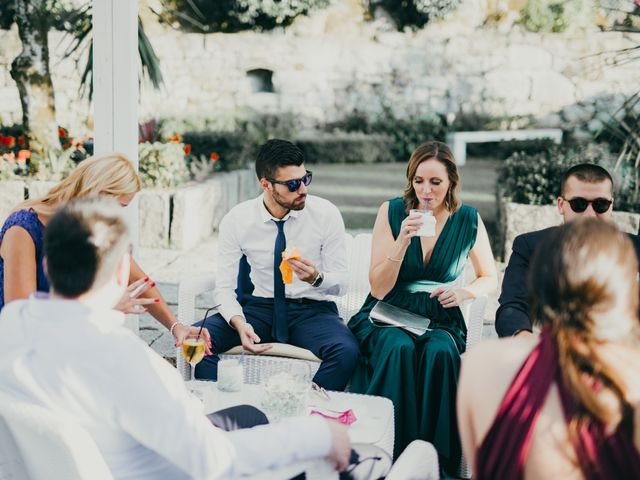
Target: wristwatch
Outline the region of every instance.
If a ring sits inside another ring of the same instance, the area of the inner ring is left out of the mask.
[[[322,272],[319,272],[311,284],[312,287],[319,287],[322,283],[324,279],[324,276]]]

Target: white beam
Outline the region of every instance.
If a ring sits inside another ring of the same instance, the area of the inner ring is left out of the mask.
[[[138,47],[138,0],[93,0],[93,48],[94,116],[94,153],[121,152],[131,160],[137,171],[138,165],[138,80],[137,69]],[[139,206],[138,199],[134,198],[125,213],[129,227],[135,255],[138,247]],[[138,315],[127,315],[127,326],[138,333]]]

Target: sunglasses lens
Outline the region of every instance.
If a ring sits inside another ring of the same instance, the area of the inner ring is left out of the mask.
[[[312,174],[313,173],[309,172],[302,178],[302,182],[303,182],[305,186],[309,186],[312,180]]]
[[[568,201],[570,205],[572,210],[577,213],[581,213],[585,211],[589,203],[586,199],[582,198],[575,198]]]
[[[595,199],[592,203],[592,206],[595,212],[599,214],[605,213],[609,208],[611,204],[610,200],[609,200],[602,198],[597,198],[599,199]]]
[[[287,186],[290,192],[294,192],[298,190],[302,181],[301,179],[296,179],[298,180],[293,180],[287,183]]]

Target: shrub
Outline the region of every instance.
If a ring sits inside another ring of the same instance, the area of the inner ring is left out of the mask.
[[[187,31],[202,33],[215,32],[222,32],[231,33],[246,30],[269,30],[290,25],[295,18],[300,15],[306,15],[311,9],[327,7],[329,0],[210,0],[162,0],[163,9],[159,16],[164,20],[176,25]]]
[[[387,158],[390,161],[407,162],[415,148],[425,141],[432,140],[445,141],[446,129],[439,117],[427,116],[420,116],[404,118],[397,117],[387,108],[382,114],[372,119],[362,112],[355,111],[340,121],[327,124],[326,130],[336,132],[343,131],[381,134],[389,136],[392,140]]]
[[[184,144],[177,142],[162,143],[160,142],[143,142],[139,144],[139,173],[144,187],[150,188],[155,187],[175,187],[189,180],[189,172],[185,160]]]
[[[579,163],[588,162],[599,164],[613,174],[615,186],[614,195],[616,210],[640,211],[640,205],[636,202],[638,185],[637,179],[626,171],[614,170],[615,164],[614,158],[606,145],[590,144],[584,146],[562,147],[554,146],[548,150],[531,155],[523,152],[518,152],[509,157],[500,168],[498,178],[498,185],[503,196],[514,202],[535,205],[545,205],[554,204],[559,194],[562,175],[571,166]]]
[[[357,133],[319,133],[298,138],[294,142],[304,151],[306,163],[365,163],[388,162],[392,143],[392,139],[386,135]]]
[[[594,3],[590,0],[529,0],[522,11],[522,19],[525,27],[532,32],[547,33],[553,32],[555,33],[564,32],[570,30],[583,30],[595,27],[595,21],[596,15]]]
[[[220,159],[217,163],[217,170],[231,170],[246,167],[250,157],[249,156],[252,147],[247,141],[246,137],[240,132],[220,132],[203,131],[199,132],[185,132],[182,136],[184,143],[191,145],[191,153],[186,160],[189,165],[192,158],[202,158],[209,159],[212,154],[216,153]]]
[[[401,1],[395,0],[369,0],[368,5],[369,14],[373,16],[377,8],[383,8],[391,17],[400,31],[406,27],[414,29],[419,29],[431,21],[437,19],[444,18],[457,9],[463,0],[405,0]]]

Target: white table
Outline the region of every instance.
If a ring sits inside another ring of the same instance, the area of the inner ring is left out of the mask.
[[[328,400],[311,391],[308,398],[308,406],[339,411],[352,410],[357,419],[349,428],[349,435],[352,443],[362,443],[373,444],[385,450],[389,455],[393,457],[394,433],[394,411],[392,402],[388,398],[330,391]],[[224,392],[217,389],[215,382],[206,382],[204,401],[204,411],[208,413],[237,405],[246,404],[261,408],[262,391],[260,385],[251,385],[245,384],[240,392]],[[268,474],[251,477],[256,479],[277,478],[290,478],[306,470],[308,479],[317,478],[327,479],[337,477],[325,461],[319,462],[306,462],[292,466],[291,469],[278,470],[278,475]]]

